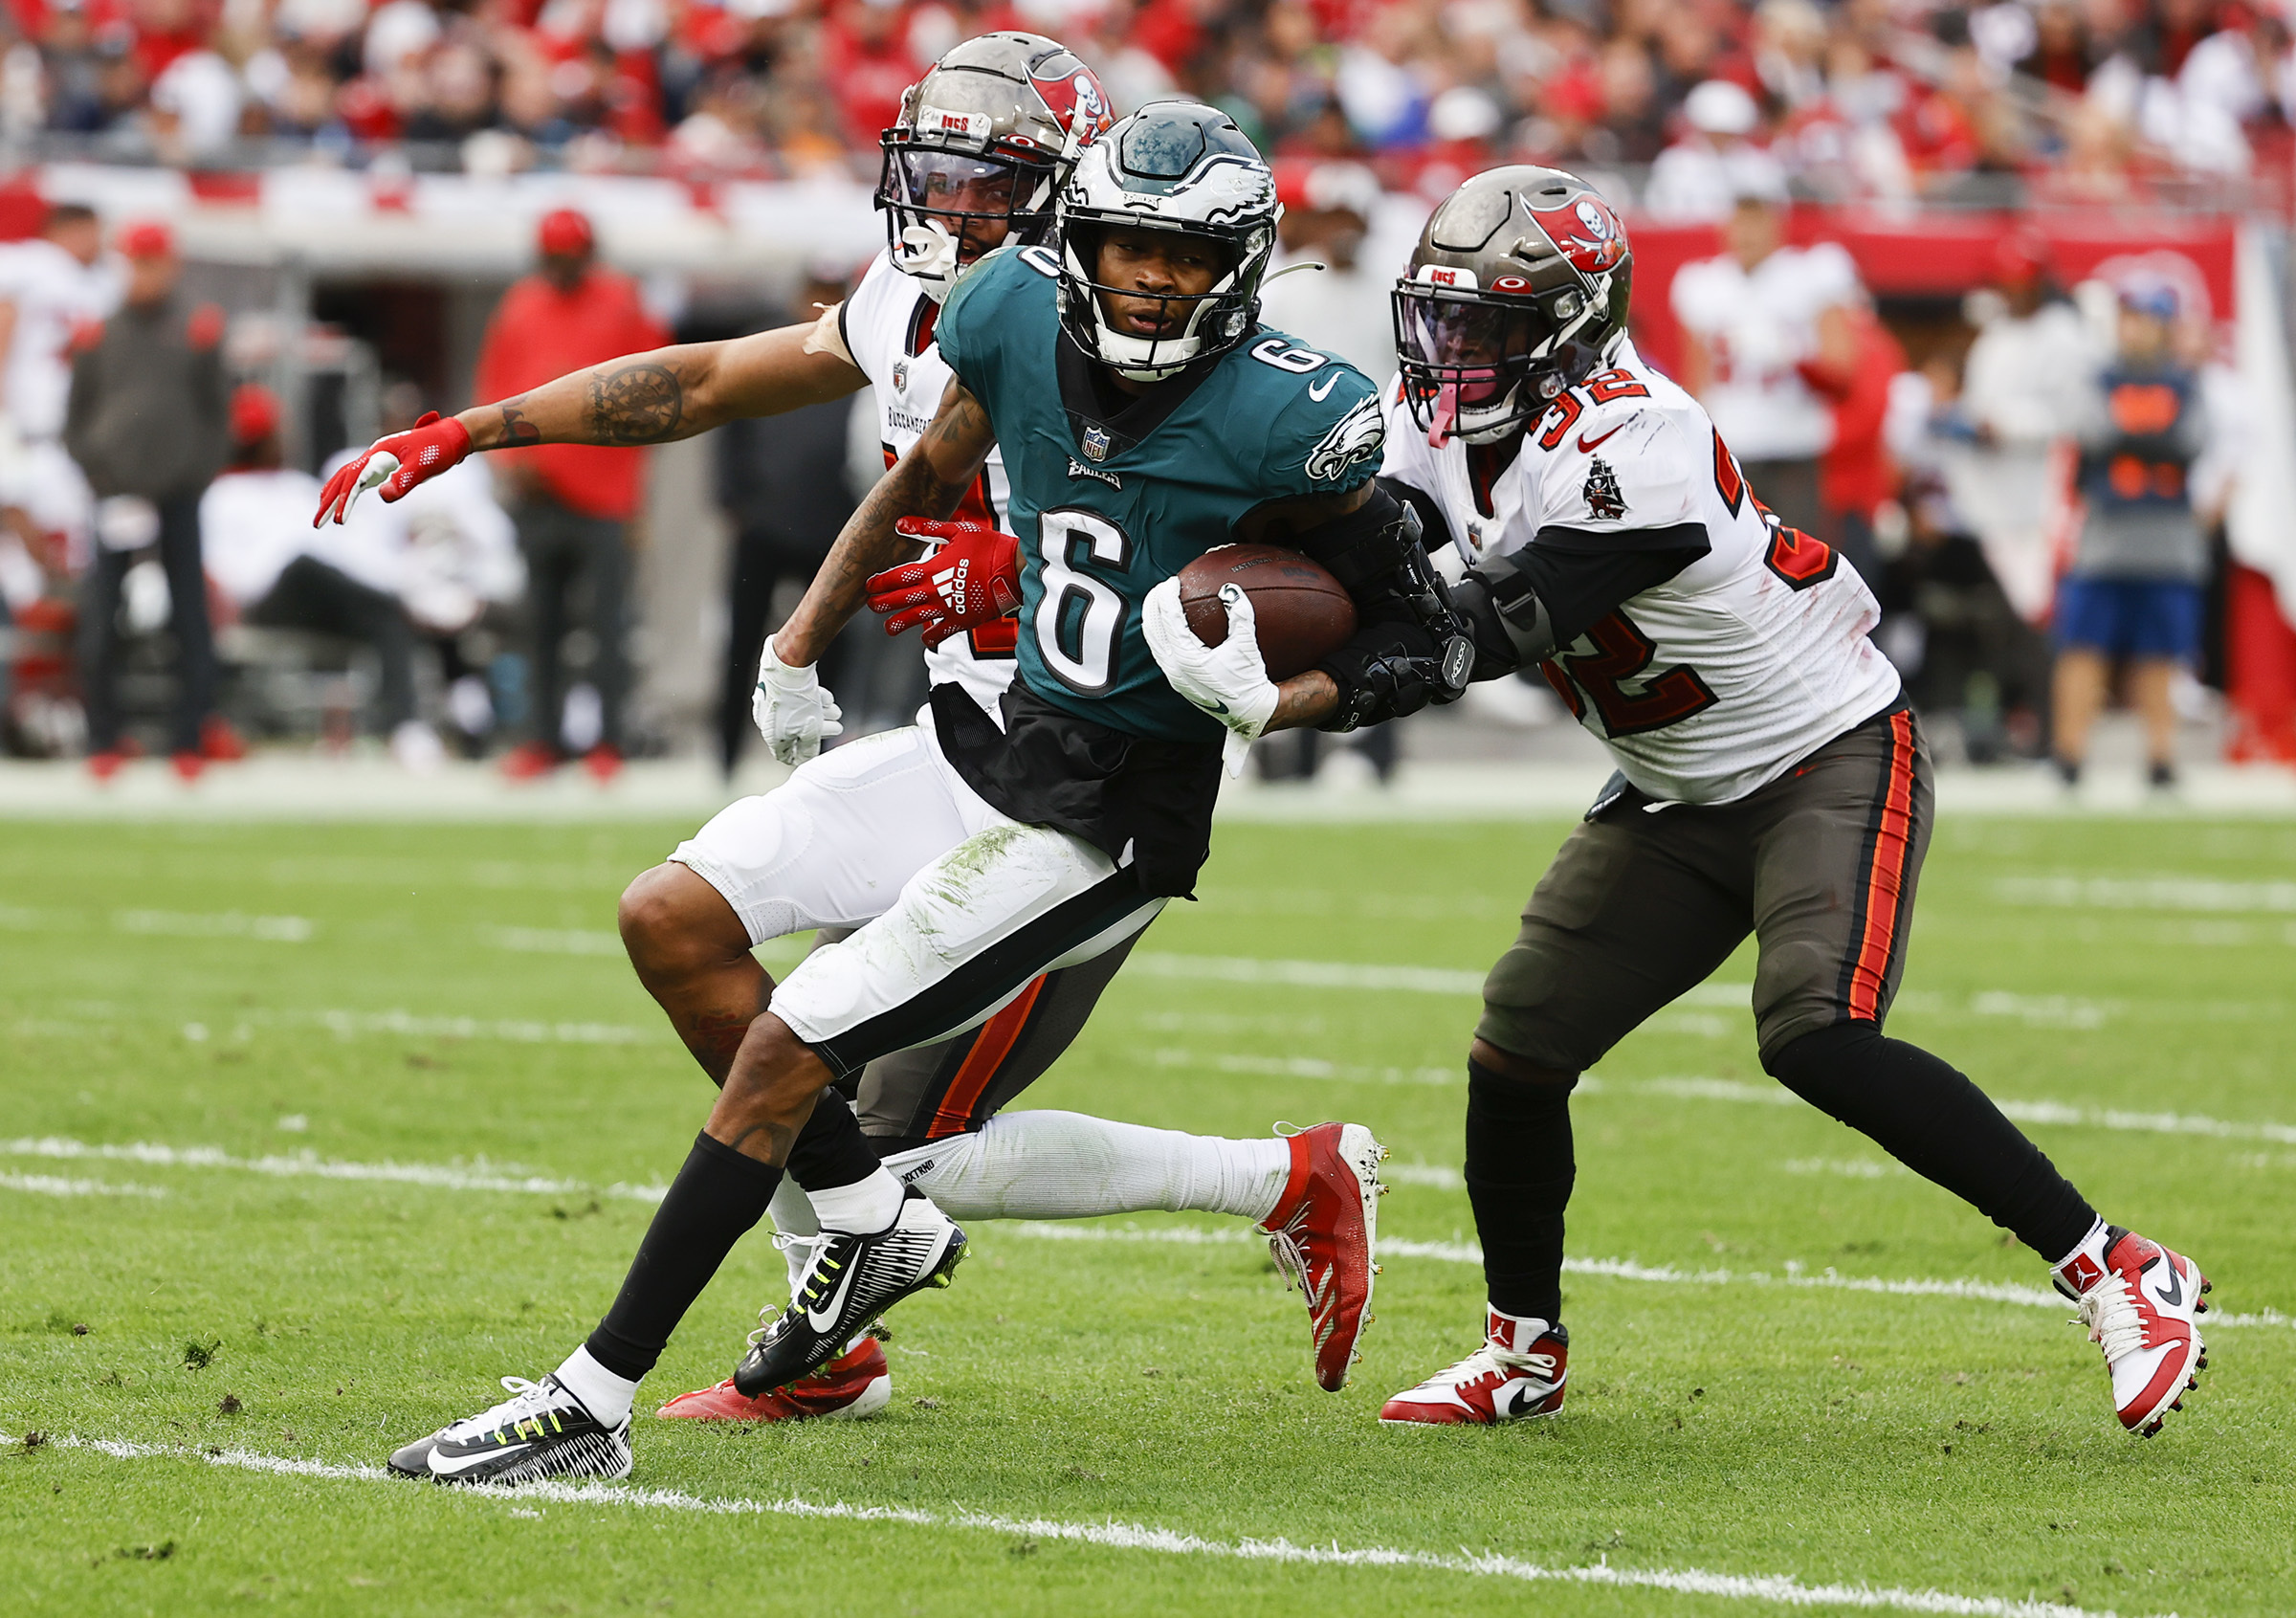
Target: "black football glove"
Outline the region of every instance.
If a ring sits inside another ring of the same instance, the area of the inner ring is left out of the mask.
[[[1327,732],[1344,733],[1417,712],[1431,700],[1447,695],[1445,664],[1433,636],[1424,627],[1403,621],[1368,625],[1317,666],[1334,680],[1338,689],[1338,708],[1319,728]]]

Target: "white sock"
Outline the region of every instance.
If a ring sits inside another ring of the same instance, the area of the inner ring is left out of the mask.
[[[592,1416],[609,1429],[629,1418],[639,1382],[613,1374],[591,1357],[585,1344],[567,1358],[556,1371],[557,1380],[587,1408]]]
[[[791,1297],[795,1298],[810,1257],[813,1238],[819,1235],[820,1226],[816,1211],[806,1192],[785,1174],[767,1207],[777,1237],[789,1239],[777,1241],[786,1264]]]
[[[2060,1258],[2053,1261],[2050,1267],[2053,1271],[2061,1269],[2086,1251],[2102,1268],[2104,1261],[2104,1243],[2108,1228],[2101,1215],[2095,1221],[2089,1230],[2076,1247]]]
[[[1292,1150],[1285,1139],[1243,1140],[1200,1137],[1057,1111],[1027,1111],[997,1115],[980,1132],[931,1142],[887,1159],[885,1165],[957,1218],[1071,1218],[1129,1212],[1203,1210],[1262,1221],[1272,1211],[1289,1179]]]
[[[866,1233],[886,1230],[898,1216],[904,1196],[903,1184],[880,1166],[865,1179],[851,1185],[826,1190],[811,1190],[806,1193],[820,1229]]]

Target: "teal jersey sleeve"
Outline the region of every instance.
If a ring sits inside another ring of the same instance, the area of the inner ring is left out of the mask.
[[[1263,329],[1244,345],[1242,363],[1234,366],[1242,384],[1231,398],[1227,438],[1232,445],[1251,447],[1259,461],[1252,480],[1269,499],[1347,492],[1360,486],[1376,473],[1383,454],[1385,423],[1378,384],[1342,359],[1302,345],[1284,333]]]

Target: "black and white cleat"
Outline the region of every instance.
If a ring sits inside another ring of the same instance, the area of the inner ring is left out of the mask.
[[[823,1230],[814,1245],[809,1267],[793,1304],[769,1325],[753,1334],[751,1346],[733,1374],[737,1391],[753,1398],[799,1380],[837,1357],[865,1327],[899,1300],[926,1288],[946,1287],[966,1248],[966,1234],[931,1201],[912,1188],[891,1227],[872,1234]]]

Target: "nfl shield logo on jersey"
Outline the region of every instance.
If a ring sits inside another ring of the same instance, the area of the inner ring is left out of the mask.
[[[892,385],[896,392],[905,393],[909,380],[910,368],[908,360],[904,358],[896,361],[892,369]]]
[[[1096,425],[1086,426],[1081,442],[1082,451],[1087,458],[1093,461],[1103,460],[1111,445],[1111,436],[1107,431]]]

